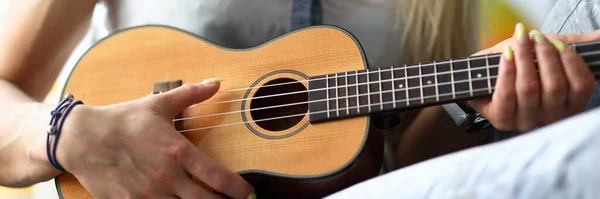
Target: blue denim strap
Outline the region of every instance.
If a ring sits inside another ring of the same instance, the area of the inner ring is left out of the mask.
[[[291,31],[311,26],[316,25],[322,24],[322,9],[321,0],[293,0],[292,8],[291,23]]]

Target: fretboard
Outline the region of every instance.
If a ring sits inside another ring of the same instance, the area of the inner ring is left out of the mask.
[[[309,118],[312,123],[365,115],[385,111],[399,110],[467,100],[491,95],[495,88],[501,53],[477,56],[395,67],[384,67],[367,70],[353,71],[310,77],[309,82]],[[596,79],[600,79],[600,42],[590,42],[570,45],[585,59]]]

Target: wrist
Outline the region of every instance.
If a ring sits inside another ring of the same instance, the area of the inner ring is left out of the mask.
[[[74,161],[72,160],[73,156],[71,152],[75,149],[74,145],[80,143],[81,139],[80,140],[81,132],[85,132],[85,117],[90,114],[91,108],[90,106],[82,105],[77,105],[72,108],[68,114],[64,119],[64,123],[60,131],[60,136],[57,143],[55,155],[56,160],[64,169],[68,171],[73,168],[72,166]],[[54,139],[57,139],[56,135]],[[48,158],[45,159],[48,161]]]
[[[17,128],[19,132],[16,141],[16,145],[12,148],[24,150],[23,152],[16,152],[22,157],[14,157],[14,167],[13,172],[19,175],[17,182],[19,182],[18,186],[29,186],[36,183],[46,181],[62,173],[52,167],[49,163],[46,154],[46,133],[47,123],[50,118],[50,112],[53,108],[53,106],[35,102],[37,103],[25,103],[20,106],[29,113],[31,113],[24,117],[22,121]]]

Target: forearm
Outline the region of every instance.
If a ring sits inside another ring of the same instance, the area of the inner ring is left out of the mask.
[[[439,106],[425,108],[419,112],[411,123],[404,131],[397,145],[396,155],[396,164],[399,168],[414,164],[425,160],[456,151],[483,144],[487,134],[479,133],[469,134],[463,129],[457,126],[445,110]]]
[[[0,94],[0,158],[0,185],[9,186],[25,186],[49,179],[59,173],[48,164],[45,154],[46,130],[53,105],[45,105],[37,102],[45,97],[72,51],[88,29],[91,14],[95,4],[95,0],[21,0],[17,1],[9,1],[7,12],[0,14],[0,24],[4,24],[0,32]]]
[[[46,129],[47,123],[50,118],[50,112],[53,106],[35,102],[15,86],[7,81],[0,80],[0,92],[4,93],[0,97],[0,110],[4,110],[0,116],[0,158],[0,185],[5,186],[17,187],[26,186],[39,182],[47,180],[59,174],[59,172],[50,166],[45,155]]]
[[[9,2],[7,12],[0,14],[0,24],[4,24],[0,32],[0,78],[13,83],[35,100],[42,100],[50,89],[60,71],[74,48],[85,34],[88,28],[95,1],[91,0],[20,0]]]

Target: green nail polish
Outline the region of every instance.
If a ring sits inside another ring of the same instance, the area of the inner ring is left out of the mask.
[[[248,199],[256,199],[257,197],[255,193],[250,194],[247,198]]]
[[[201,82],[201,84],[210,85],[216,84],[217,82],[221,82],[225,81],[221,78],[209,78],[211,79],[207,79]]]
[[[505,48],[504,52],[505,58],[509,61],[511,61],[513,58],[513,53],[511,48],[510,45],[506,45]]]
[[[518,23],[515,28],[515,36],[518,41],[523,41],[523,37],[524,38],[526,33],[525,32],[525,28],[523,24],[522,23]]]
[[[566,46],[562,41],[556,39],[551,41],[554,46],[555,46],[557,50],[561,52],[565,50]]]
[[[544,40],[544,38],[542,34],[537,30],[533,30],[530,32],[530,36],[531,34],[536,43],[538,43],[538,44],[543,42]]]

